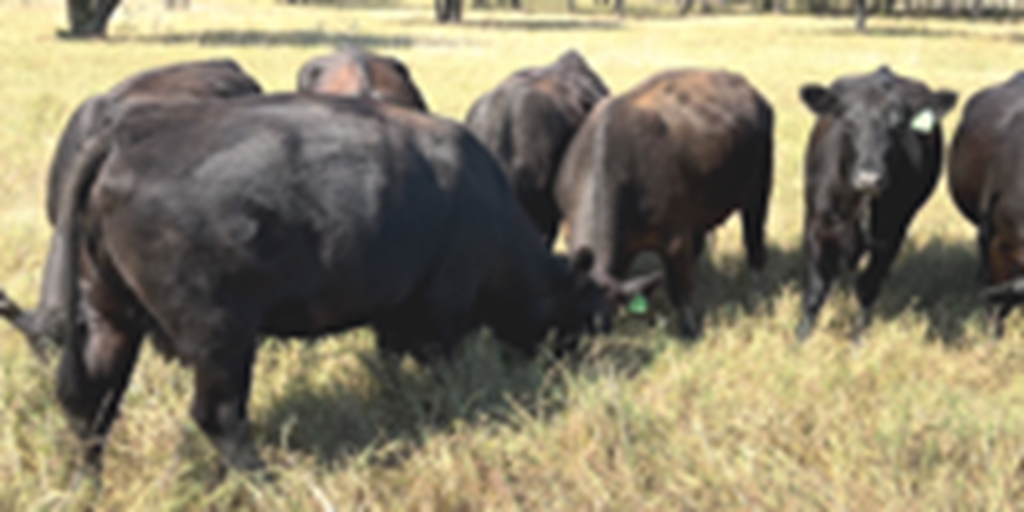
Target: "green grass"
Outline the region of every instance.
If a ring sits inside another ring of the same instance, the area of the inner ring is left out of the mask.
[[[400,10],[331,8],[198,0],[188,12],[164,12],[157,1],[128,1],[113,22],[110,42],[67,43],[53,37],[65,18],[57,1],[0,2],[0,120],[0,284],[29,305],[34,301],[49,231],[42,209],[44,177],[60,128],[76,103],[139,70],[173,61],[231,55],[272,91],[292,89],[300,63],[346,40],[405,59],[435,113],[461,119],[473,99],[519,67],[552,61],[564,48],[577,47],[618,93],[665,67],[695,66],[731,69],[745,74],[776,107],[776,181],[768,229],[772,250],[759,301],[750,305],[737,221],[725,223],[699,273],[699,296],[705,308],[706,340],[690,346],[666,336],[664,329],[630,321],[615,335],[592,340],[578,359],[563,363],[518,361],[479,336],[453,364],[430,373],[409,364],[395,380],[382,376],[370,332],[359,330],[313,344],[272,341],[260,351],[251,408],[261,451],[281,476],[274,486],[258,486],[235,476],[216,486],[212,452],[188,418],[190,372],[146,351],[133,379],[107,455],[106,488],[99,497],[69,491],[66,479],[73,446],[53,397],[52,368],[35,364],[25,343],[5,324],[0,334],[0,509],[197,510],[531,510],[1010,510],[1024,508],[1024,344],[1019,313],[1009,318],[1007,339],[996,345],[983,336],[983,315],[976,299],[973,231],[955,210],[943,183],[920,213],[880,300],[878,319],[860,349],[845,342],[856,304],[848,292],[836,293],[824,310],[819,331],[801,348],[791,337],[798,316],[803,149],[812,118],[796,97],[799,85],[887,65],[963,95],[1008,77],[1024,59],[1018,24],[873,19],[869,36],[854,35],[849,18],[718,16],[654,19],[470,11],[463,27],[436,27],[425,1]],[[948,135],[956,125],[959,108],[943,122]]]

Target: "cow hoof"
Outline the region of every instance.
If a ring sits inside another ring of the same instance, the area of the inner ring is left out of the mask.
[[[862,344],[863,337],[861,332],[854,332],[850,337],[850,343],[855,346],[861,346]]]
[[[814,327],[814,323],[805,318],[800,321],[795,331],[795,335],[799,343],[804,343],[813,331]]]
[[[993,342],[997,342],[1001,341],[1003,337],[1005,332],[1003,321],[995,319],[990,322],[990,324],[987,330],[988,330],[990,338]]]
[[[868,312],[860,312],[858,315],[854,325],[853,331],[851,335],[851,342],[856,345],[860,345],[862,342],[864,334],[868,329],[872,320],[871,314]]]
[[[100,468],[91,464],[84,467],[77,467],[71,477],[69,488],[71,492],[93,499],[97,499],[102,491],[103,487],[102,476],[102,472]]]
[[[702,330],[699,323],[694,315],[690,314],[683,314],[679,321],[678,333],[681,338],[688,341],[698,341],[702,336]]]

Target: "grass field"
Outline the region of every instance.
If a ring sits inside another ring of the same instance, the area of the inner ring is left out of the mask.
[[[614,91],[621,92],[659,69],[686,66],[725,68],[744,73],[776,107],[776,180],[768,230],[772,251],[760,301],[749,311],[737,221],[723,225],[698,277],[707,337],[692,346],[669,338],[663,328],[628,321],[616,335],[591,340],[580,358],[566,363],[517,361],[485,338],[474,339],[454,364],[429,372],[408,364],[397,381],[381,378],[371,333],[358,330],[314,344],[272,341],[260,351],[251,408],[261,451],[281,477],[274,486],[257,486],[235,476],[216,486],[212,451],[187,417],[191,380],[189,371],[145,352],[110,440],[104,492],[96,497],[70,492],[66,482],[73,445],[53,396],[52,369],[39,366],[14,330],[0,325],[0,510],[309,510],[1007,510],[1024,509],[1024,321],[1014,313],[1001,344],[987,340],[976,295],[973,231],[956,211],[943,184],[922,210],[880,299],[877,321],[859,349],[846,342],[856,302],[843,290],[824,309],[819,331],[802,347],[791,336],[798,317],[803,147],[812,117],[796,98],[799,85],[888,64],[897,71],[967,95],[1009,76],[1024,59],[1021,25],[920,20],[872,20],[868,36],[854,35],[850,19],[730,16],[642,19],[469,11],[463,27],[437,27],[426,6],[361,10],[197,0],[189,12],[165,12],[155,0],[128,0],[113,22],[110,42],[67,43],[53,37],[65,18],[59,2],[0,1],[0,199],[0,285],[27,304],[34,303],[49,229],[42,210],[45,172],[61,127],[76,103],[143,68],[190,59],[231,55],[271,90],[289,90],[302,61],[347,40],[404,58],[434,111],[460,120],[473,99],[518,67],[548,62],[570,46],[581,50]],[[959,108],[943,122],[948,135],[959,120]]]

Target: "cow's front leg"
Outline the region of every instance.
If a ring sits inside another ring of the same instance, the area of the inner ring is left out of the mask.
[[[859,343],[865,330],[869,327],[872,321],[873,307],[880,293],[881,285],[888,274],[893,262],[897,255],[905,233],[903,229],[897,229],[891,232],[875,236],[870,247],[870,261],[868,267],[857,277],[856,286],[856,292],[860,308],[851,336],[854,342]],[[898,221],[891,225],[901,225]]]
[[[817,322],[820,311],[827,297],[833,282],[839,273],[840,251],[836,245],[809,234],[805,235],[804,254],[806,272],[802,305],[802,317],[796,330],[796,338],[802,342],[812,333]]]

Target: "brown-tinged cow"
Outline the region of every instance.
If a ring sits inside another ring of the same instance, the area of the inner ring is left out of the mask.
[[[833,282],[844,269],[853,271],[865,253],[870,255],[869,264],[856,278],[856,294],[861,307],[851,336],[857,342],[871,321],[871,309],[914,216],[933,191],[941,168],[942,148],[941,118],[955,105],[957,93],[944,90],[936,92],[920,81],[898,75],[885,66],[871,73],[841,77],[828,87],[816,84],[805,85],[800,92],[802,101],[818,116],[809,139],[805,159],[805,199],[804,254],[806,273],[803,302],[803,315],[797,329],[797,337],[802,340],[810,335]]]
[[[554,197],[555,176],[564,153],[570,141],[594,105],[608,94],[608,89],[577,51],[570,50],[559,57],[557,61],[547,66],[524,69],[515,73],[494,89],[476,100],[467,115],[466,125],[503,164],[517,196],[549,246],[556,236],[560,217]]]
[[[978,229],[978,245],[981,258],[982,279],[989,288],[983,293],[989,300],[991,309],[990,330],[997,337],[1001,337],[1004,329],[1004,319],[1014,305],[1024,301],[1024,143],[1024,73],[1020,73],[1005,82],[984,89],[975,94],[967,104],[951,147],[949,170],[949,189],[958,208]]]
[[[406,65],[396,58],[377,54],[352,45],[347,45],[330,54],[313,58],[301,67],[298,74],[298,91],[312,93],[356,97],[364,97],[387,102],[426,112],[428,108]]]
[[[766,258],[764,225],[772,180],[773,114],[770,105],[745,78],[732,72],[691,69],[665,72],[652,77],[625,94],[605,100],[594,109],[570,145],[558,174],[557,201],[568,222],[570,251],[591,247],[596,257],[592,277],[603,286],[609,297],[621,301],[656,282],[653,274],[623,281],[632,259],[642,251],[655,251],[664,263],[669,296],[679,312],[679,330],[684,337],[698,337],[700,326],[693,299],[695,265],[706,234],[734,211],[741,211],[748,262],[752,268],[762,269]]]

